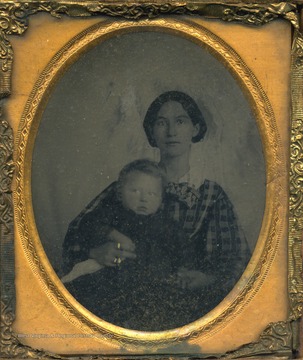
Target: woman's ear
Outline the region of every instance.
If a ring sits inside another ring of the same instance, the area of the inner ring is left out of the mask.
[[[193,129],[193,133],[192,137],[194,138],[195,137],[199,134],[200,128],[200,124],[198,123],[196,124],[195,124]]]

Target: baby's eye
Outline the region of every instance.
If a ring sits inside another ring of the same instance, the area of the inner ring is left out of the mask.
[[[148,195],[151,196],[155,196],[158,195],[154,192],[149,192]]]
[[[180,119],[177,119],[177,124],[184,124],[185,122],[186,121],[182,118],[178,118]]]

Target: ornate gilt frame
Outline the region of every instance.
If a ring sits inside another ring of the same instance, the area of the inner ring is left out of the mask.
[[[288,271],[288,292],[290,307],[288,321],[269,324],[260,335],[259,340],[224,354],[217,354],[213,356],[235,358],[249,356],[273,355],[291,357],[299,348],[299,320],[302,315],[303,307],[302,259],[301,255],[303,222],[302,169],[302,141],[303,123],[302,114],[303,102],[302,98],[303,84],[303,39],[299,23],[301,1],[283,2],[256,1],[248,4],[237,1],[229,1],[217,3],[207,1],[179,2],[147,2],[143,1],[114,3],[90,0],[92,1],[35,1],[27,2],[5,1],[0,4],[0,42],[1,46],[0,61],[1,68],[0,77],[0,94],[2,99],[9,98],[12,91],[11,80],[13,65],[13,49],[10,43],[10,35],[21,35],[26,31],[30,16],[42,11],[56,17],[66,15],[73,17],[87,17],[100,15],[135,20],[170,15],[196,15],[218,19],[229,22],[237,22],[254,26],[262,26],[276,19],[282,18],[290,22],[293,28],[292,67],[291,72],[292,112],[290,154],[289,218]],[[63,358],[59,355],[51,354],[31,348],[22,344],[12,330],[12,326],[15,316],[14,259],[14,231],[12,193],[11,186],[15,168],[13,157],[13,134],[9,124],[1,114],[1,170],[0,174],[1,184],[1,357],[28,358]],[[212,356],[201,354],[201,358]]]

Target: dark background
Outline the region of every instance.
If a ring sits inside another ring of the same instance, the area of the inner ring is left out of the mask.
[[[251,248],[256,244],[264,211],[265,197],[265,168],[259,133],[250,106],[236,81],[224,66],[203,48],[183,38],[158,32],[139,32],[119,36],[105,41],[83,55],[69,69],[55,87],[42,117],[33,153],[32,174],[32,193],[35,218],[41,241],[52,265],[56,271],[60,272],[62,243],[69,223],[99,192],[116,179],[119,172],[126,163],[138,158],[148,158],[159,160],[158,150],[150,147],[146,139],[142,124],[148,106],[163,91],[180,90],[195,98],[205,117],[208,125],[208,131],[203,142],[193,145],[191,163],[197,177],[202,182],[206,178],[216,181],[223,187],[234,205],[239,221]]]

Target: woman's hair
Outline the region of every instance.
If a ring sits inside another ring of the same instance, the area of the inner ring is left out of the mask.
[[[164,188],[166,184],[166,179],[164,171],[162,170],[156,162],[146,159],[140,159],[132,162],[128,164],[123,167],[119,174],[118,181],[118,186],[121,190],[121,188],[125,183],[126,179],[128,175],[134,172],[138,172],[146,174],[160,179],[162,183],[162,187]]]
[[[168,102],[173,101],[180,103],[189,116],[191,120],[194,125],[199,124],[199,131],[197,135],[191,139],[193,143],[198,142],[203,138],[207,130],[207,126],[203,116],[198,106],[194,100],[188,95],[182,92],[178,91],[171,91],[163,93],[154,100],[148,109],[145,117],[143,122],[143,126],[148,140],[152,147],[157,147],[153,135],[153,128],[156,121],[158,113],[162,106],[164,104]]]

